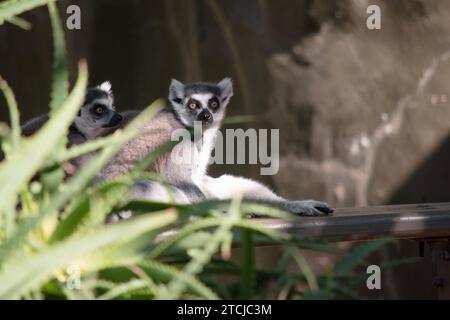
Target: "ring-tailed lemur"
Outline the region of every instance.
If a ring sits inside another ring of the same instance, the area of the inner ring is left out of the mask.
[[[106,135],[112,132],[119,124],[122,120],[122,116],[115,111],[114,100],[110,81],[106,81],[98,86],[87,89],[85,100],[69,130],[69,144],[77,144],[88,140],[92,140],[100,136]],[[30,120],[24,124],[21,128],[24,136],[29,136],[33,134],[43,126],[49,119],[49,115],[41,115]]]
[[[93,140],[98,137],[105,136],[113,132],[117,129],[123,118],[119,113],[115,111],[114,100],[110,81],[106,81],[95,87],[88,88],[86,94],[85,100],[74,121],[69,128],[68,135],[68,146],[80,144],[89,140]],[[41,115],[30,120],[20,127],[24,136],[30,136],[40,129],[49,119],[49,115]],[[73,174],[79,166],[89,159],[91,155],[87,154],[74,159],[65,165],[66,173]]]
[[[140,136],[128,142],[104,169],[101,174],[103,179],[107,179],[127,173],[133,168],[136,163],[159,146],[171,140],[172,133],[178,129],[191,129],[196,121],[201,122],[203,135],[200,139],[184,140],[175,146],[172,151],[160,157],[150,169],[160,174],[172,185],[175,192],[181,194],[177,200],[181,202],[185,201],[194,202],[206,199],[229,199],[239,195],[247,199],[276,203],[293,213],[304,215],[324,215],[331,214],[334,210],[326,203],[314,200],[298,201],[289,201],[277,195],[268,188],[260,183],[246,178],[226,175],[216,178],[207,175],[207,169],[215,138],[224,117],[226,108],[233,94],[232,82],[230,78],[226,78],[217,83],[192,83],[184,84],[176,80],[172,80],[169,90],[170,107],[162,111],[145,125]],[[154,200],[165,200],[161,193],[162,186],[154,181],[140,181],[138,189],[141,197]],[[194,162],[175,163],[172,159],[173,154],[182,152],[185,148],[198,151]],[[140,195],[135,192],[136,197]]]

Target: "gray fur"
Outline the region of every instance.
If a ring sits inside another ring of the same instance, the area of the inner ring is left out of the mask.
[[[105,136],[115,131],[122,120],[122,116],[115,110],[114,99],[109,82],[105,82],[100,85],[92,88],[88,88],[83,106],[80,109],[79,113],[70,127],[68,131],[68,147],[84,143],[88,140],[92,140],[98,137]],[[27,137],[32,135],[38,131],[49,119],[49,115],[41,115],[30,120],[21,126],[22,134]],[[93,155],[93,153],[84,155],[72,160],[65,165],[65,171],[71,176],[77,169],[88,161]],[[95,107],[102,108],[103,112],[97,115],[95,113]]]
[[[136,163],[159,146],[169,141],[173,132],[178,129],[189,128],[193,127],[196,121],[200,121],[203,129],[202,143],[195,139],[181,142],[170,152],[160,157],[149,170],[156,172],[162,176],[169,182],[172,193],[177,194],[174,200],[187,198],[190,203],[210,199],[230,199],[239,195],[245,198],[265,202],[275,203],[294,213],[305,215],[331,214],[334,210],[325,203],[313,200],[299,201],[289,201],[277,195],[264,185],[249,179],[227,175],[216,178],[207,176],[207,168],[216,135],[224,118],[226,107],[233,94],[233,86],[230,78],[226,78],[218,83],[197,83],[185,84],[173,79],[169,88],[169,100],[172,107],[162,111],[145,125],[140,135],[132,141],[128,142],[104,169],[101,174],[102,179],[110,179],[130,172],[134,167]],[[158,181],[136,182],[131,197],[163,201],[167,198],[163,187]],[[172,161],[172,153],[197,146],[198,154],[194,163],[179,164]],[[218,103],[217,108],[213,108],[211,104],[214,98]],[[192,109],[190,106],[193,100],[196,105]]]
[[[194,177],[204,175],[207,168],[207,161],[200,161],[193,163],[175,163],[171,160],[172,154],[186,150],[198,150],[199,158],[209,158],[212,150],[214,138],[224,116],[226,106],[233,91],[227,90],[228,101],[222,102],[213,110],[207,105],[203,104],[196,110],[185,111],[190,97],[197,94],[207,94],[217,98],[219,102],[223,99],[223,94],[218,84],[210,83],[193,83],[185,85],[176,80],[172,80],[169,89],[169,100],[172,107],[164,109],[146,124],[138,137],[128,142],[101,172],[102,179],[111,179],[129,172],[133,169],[136,163],[158,147],[171,140],[172,133],[178,129],[184,129],[193,127],[196,120],[202,123],[204,135],[210,137],[211,142],[206,146],[201,143],[202,137],[188,141],[184,140],[175,146],[173,150],[155,161],[149,170],[157,173],[164,177],[172,187],[182,191],[191,203],[206,200],[205,196],[197,184]],[[148,195],[144,198],[155,200],[154,195],[161,193],[150,189],[154,188],[160,190],[161,184],[153,182],[146,186]],[[211,121],[202,121],[200,117],[202,112],[209,112],[213,117]],[[129,122],[125,118],[121,126],[126,126]],[[227,83],[232,86],[230,79]],[[140,187],[142,195],[142,183]],[[134,190],[133,195],[138,194]]]
[[[132,190],[132,199],[144,199],[156,201],[163,201],[168,202],[173,199],[176,203],[185,204],[190,202],[185,192],[182,191],[182,189],[169,185],[165,186],[161,183],[156,181],[146,180],[139,180],[134,183]]]
[[[68,136],[69,144],[79,144],[89,139],[94,139],[100,136],[108,135],[116,129],[121,121],[122,117],[119,113],[115,111],[114,100],[112,90],[105,91],[101,88],[102,84],[96,87],[88,88],[85,100],[78,114],[70,128]],[[41,128],[49,119],[49,115],[41,115],[30,120],[20,127],[24,136],[31,136]],[[95,114],[95,106],[101,107],[104,111],[100,114]],[[94,135],[89,134],[95,131]]]
[[[115,110],[114,99],[109,82],[104,82],[98,86],[87,90],[86,99],[77,117],[75,118],[74,125],[88,140],[92,140],[98,137],[107,135],[114,131],[122,120],[122,116],[117,112]],[[97,110],[101,111],[100,114]]]

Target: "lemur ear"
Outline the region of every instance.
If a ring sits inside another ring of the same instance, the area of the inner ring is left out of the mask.
[[[112,86],[110,81],[104,81],[104,82],[97,86],[97,88],[107,93],[108,94],[112,94]]]
[[[233,96],[233,86],[232,79],[227,77],[228,78],[225,78],[218,83],[217,84],[221,91],[221,96],[222,102],[224,102],[228,103],[229,99]]]
[[[184,84],[179,81],[175,79],[172,79],[170,84],[169,91],[169,98],[170,102],[181,103],[184,96]]]

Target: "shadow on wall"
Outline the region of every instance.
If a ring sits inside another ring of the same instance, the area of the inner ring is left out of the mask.
[[[398,243],[382,249],[370,259],[371,263],[383,263],[399,257],[417,257],[417,262],[400,265],[395,268],[386,270],[383,274],[383,283],[386,285],[383,292],[369,292],[365,289],[361,289],[361,293],[369,293],[370,297],[375,298],[408,299],[425,299],[436,298],[436,289],[432,284],[433,277],[436,275],[436,266],[430,262],[431,254],[429,246],[425,246],[425,257],[419,257],[419,241],[400,240]],[[444,140],[426,160],[421,163],[393,194],[386,203],[393,204],[435,202],[450,202],[450,134]],[[423,228],[428,227],[425,222]],[[420,276],[417,274],[419,269]]]
[[[390,204],[434,202],[446,202],[450,201],[450,134],[436,149],[413,173],[392,195],[388,202]]]

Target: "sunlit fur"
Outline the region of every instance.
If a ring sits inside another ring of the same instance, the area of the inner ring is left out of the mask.
[[[192,128],[197,120],[202,126],[202,134],[200,138],[186,139],[176,145],[172,151],[157,159],[150,170],[159,173],[169,184],[176,202],[186,203],[186,199],[190,203],[208,199],[229,199],[239,196],[247,199],[275,203],[294,213],[306,215],[314,215],[329,214],[333,211],[326,203],[312,200],[300,201],[289,201],[277,195],[261,183],[242,177],[226,175],[216,178],[208,176],[207,171],[209,161],[216,136],[225,115],[226,108],[233,94],[232,79],[226,78],[217,83],[207,83],[201,82],[184,84],[176,80],[172,80],[169,89],[170,108],[164,110],[146,124],[138,137],[126,144],[121,151],[101,173],[102,179],[110,179],[129,172],[134,168],[137,162],[163,144],[171,140],[172,133],[179,129]],[[147,181],[135,185],[132,197],[143,197],[150,200],[167,201],[167,195],[163,185],[155,181]],[[185,148],[194,149],[199,151],[193,162],[173,163],[171,153],[177,153]],[[215,108],[211,108],[211,100],[215,98],[218,104]]]

